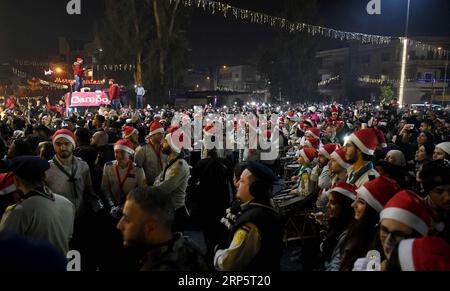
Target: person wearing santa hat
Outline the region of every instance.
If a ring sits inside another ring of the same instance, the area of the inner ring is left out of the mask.
[[[395,245],[404,239],[427,236],[432,226],[432,224],[434,213],[425,200],[413,192],[408,190],[404,190],[396,194],[393,198],[388,201],[380,215],[380,238],[386,258],[387,258],[388,260]]]
[[[326,125],[330,125],[336,127],[337,129],[337,131],[339,131],[343,128],[344,124],[344,122],[339,116],[339,112],[338,108],[334,105],[332,105],[330,110],[331,112],[331,116],[327,117],[326,121],[325,122]]]
[[[374,168],[372,162],[375,150],[378,144],[378,138],[374,130],[375,129],[363,129],[358,131],[357,131],[350,135],[344,146],[346,154],[346,159],[349,164],[351,164],[347,171],[347,178],[346,182],[350,184],[354,184],[358,187],[360,187],[371,180],[379,176],[379,173]]]
[[[127,195],[131,190],[137,187],[143,187],[147,185],[146,183],[144,171],[134,163],[132,162],[131,158],[134,154],[134,145],[129,141],[125,139],[122,139],[114,144],[114,152],[116,160],[106,163],[104,167],[101,188],[111,208],[111,215],[116,218],[120,218],[120,214]]]
[[[157,176],[152,187],[157,191],[161,191],[173,198],[175,210],[175,217],[174,228],[180,230],[184,221],[186,218],[185,201],[186,191],[190,174],[189,164],[183,159],[182,152],[184,141],[184,137],[185,135],[183,131],[177,127],[175,127],[168,130],[168,133],[163,141],[162,148],[162,153],[167,155],[167,161],[162,172]]]
[[[325,262],[324,266],[326,271],[338,271],[340,267],[342,257],[341,255],[347,233],[347,229],[353,217],[354,213],[351,204],[356,200],[356,186],[341,182],[327,192],[323,195],[328,197],[326,206],[328,215],[328,229],[327,236],[321,245],[320,249]]]
[[[143,168],[148,185],[153,185],[157,176],[162,172],[165,163],[167,158],[163,153],[162,141],[164,137],[165,132],[163,127],[159,121],[155,120],[150,123],[150,132],[148,137],[147,144],[137,147],[135,157],[135,162],[138,166]]]
[[[72,132],[66,129],[60,129],[54,133],[52,138],[53,146],[56,154],[50,162],[50,167],[46,172],[46,181],[51,190],[56,193],[60,193],[71,201],[75,205],[76,213],[76,217],[81,217],[90,208],[98,210],[101,206],[100,200],[93,190],[91,177],[89,167],[82,159],[73,156],[73,151],[76,146],[76,137]]]
[[[354,264],[357,259],[366,255],[376,238],[377,233],[376,228],[380,218],[379,214],[383,209],[384,205],[397,193],[401,190],[397,182],[384,176],[381,176],[356,189],[357,194],[357,198],[352,204],[354,211],[354,221],[349,227],[345,243],[344,251],[340,270],[344,271],[348,271],[352,270]]]
[[[115,81],[114,79],[110,79],[109,82],[110,88],[106,91],[110,94],[109,95],[111,102],[112,107],[114,110],[118,110],[119,109],[121,105],[120,100],[120,93],[119,95],[120,90],[119,86]]]
[[[297,162],[301,165],[297,177],[298,177],[296,185],[291,189],[290,194],[297,195],[305,197],[313,193],[314,189],[314,183],[310,180],[310,175],[318,154],[317,149],[305,148],[300,150],[298,154],[298,158]]]
[[[329,189],[332,185],[332,178],[330,170],[328,165],[331,158],[331,154],[336,150],[342,147],[338,144],[328,144],[321,147],[318,152],[318,161],[316,166],[312,170],[310,178],[313,182],[317,183],[317,188],[318,186],[319,192],[318,197],[316,203],[317,206],[322,206],[318,208],[324,208],[326,204],[327,199],[322,196],[323,192]],[[323,201],[323,203],[319,203],[322,197]]]
[[[450,269],[450,244],[441,238],[435,237],[422,237],[420,238],[414,238],[402,240],[394,250],[392,253],[391,257],[386,266],[386,271],[418,271],[425,272],[429,271],[440,272],[448,272]]]
[[[396,194],[388,202],[384,207],[380,214],[379,235],[380,240],[384,256],[380,256],[380,263],[374,270],[382,270],[386,269],[386,263],[390,258],[395,247],[400,241],[405,239],[422,237],[428,235],[433,221],[434,214],[432,210],[427,204],[425,200],[413,192],[408,190],[403,190]],[[356,261],[353,270],[356,271],[363,271],[367,270],[368,256],[361,258]],[[386,259],[381,262],[381,257]]]
[[[329,169],[331,173],[332,179],[331,181],[332,187],[341,182],[346,182],[347,170],[351,165],[347,162],[346,158],[345,149],[343,148],[339,148],[341,149],[338,149],[330,155]]]
[[[103,209],[103,204],[93,188],[90,171],[88,164],[81,159],[73,156],[73,151],[77,144],[75,135],[70,131],[66,129],[60,129],[53,134],[52,141],[56,154],[53,159],[49,161],[50,167],[46,172],[46,185],[55,193],[59,193],[73,203],[75,208],[75,215],[74,230],[70,247],[79,251],[88,253],[92,251],[92,235],[95,231],[91,219],[91,213],[97,213]],[[90,265],[87,258],[82,264],[83,269],[96,268]]]
[[[85,70],[85,69],[83,66],[83,60],[81,57],[77,57],[76,60],[73,65],[74,77],[75,83],[74,92],[79,92],[79,88],[80,90],[83,86],[83,81]]]
[[[134,146],[135,148],[140,145],[138,140],[139,134],[138,130],[135,127],[127,125],[122,128],[122,138],[127,140],[131,142]]]

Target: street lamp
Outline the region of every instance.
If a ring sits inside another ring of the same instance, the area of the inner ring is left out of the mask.
[[[443,107],[446,97],[446,90],[448,85],[447,80],[448,61],[449,57],[449,53],[450,52],[446,51],[446,62],[444,76],[444,84],[442,100],[442,105]],[[439,48],[440,51],[443,48]]]
[[[408,0],[407,7],[407,12],[406,19],[405,36],[403,40],[403,51],[402,55],[401,72],[400,80],[399,93],[399,104],[402,105],[404,104],[404,95],[405,79],[406,67],[408,48],[408,32],[409,24],[410,4],[410,0]]]

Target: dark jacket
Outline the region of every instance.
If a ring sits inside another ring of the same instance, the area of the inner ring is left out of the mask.
[[[234,233],[242,226],[248,223],[252,223],[258,228],[261,238],[261,248],[259,252],[244,270],[245,271],[280,271],[280,259],[282,254],[283,244],[283,231],[282,218],[272,207],[255,203],[250,203],[242,207],[242,212],[231,230],[230,243],[233,238]]]
[[[204,259],[199,250],[188,240],[179,233],[175,234],[174,235],[173,239],[167,242],[151,248],[146,254],[142,260],[142,264],[141,271],[206,271],[207,269]]]

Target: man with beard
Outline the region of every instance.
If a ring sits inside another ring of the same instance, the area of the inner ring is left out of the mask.
[[[163,192],[149,188],[136,188],[129,193],[124,206],[123,215],[117,226],[122,233],[124,246],[139,249],[145,254],[141,261],[142,262],[141,271],[206,271],[206,264],[199,250],[189,241],[179,233],[173,233],[171,229],[174,219],[174,207],[170,196]]]
[[[378,137],[374,128],[364,129],[354,132],[345,143],[346,161],[353,166],[348,167],[346,183],[355,185],[359,188],[371,180],[379,176],[379,174],[374,168],[372,163],[375,150],[378,144]]]
[[[163,171],[156,178],[152,188],[156,191],[160,191],[166,193],[174,200],[175,214],[175,228],[178,228],[186,217],[185,202],[186,191],[190,174],[189,166],[182,156],[181,153],[183,146],[183,133],[181,129],[177,131],[175,127],[165,138],[162,145],[162,153],[167,155],[167,163]]]
[[[162,147],[161,142],[164,136],[164,129],[158,120],[154,120],[150,125],[150,132],[148,142],[147,144],[140,146],[136,149],[135,160],[136,164],[144,169],[144,170],[148,185],[153,185],[157,176],[162,172],[165,162],[165,158],[162,152]]]
[[[310,179],[315,182],[317,182],[318,190],[318,197],[316,203],[317,207],[325,210],[325,207],[328,200],[326,195],[323,195],[326,191],[332,187],[332,173],[329,166],[329,162],[333,153],[337,150],[341,149],[341,146],[338,144],[327,144],[319,149],[318,156],[318,160],[317,164],[313,169],[311,173]]]
[[[323,132],[321,140],[322,144],[327,145],[325,144],[335,143],[339,143],[339,139],[336,136],[336,127],[335,127],[332,125],[327,125],[324,132]]]
[[[102,203],[94,191],[88,164],[81,159],[73,156],[73,151],[76,146],[76,137],[72,132],[66,129],[62,129],[55,132],[52,139],[53,144],[56,154],[50,162],[50,168],[46,172],[46,183],[53,192],[59,193],[73,203],[75,207],[75,219],[73,236],[71,242],[71,249],[76,249],[83,253],[92,250],[92,243],[95,232],[93,221],[97,221],[93,217],[93,213],[100,211],[103,207]],[[85,255],[81,263],[88,263],[81,268],[88,267],[90,257]]]

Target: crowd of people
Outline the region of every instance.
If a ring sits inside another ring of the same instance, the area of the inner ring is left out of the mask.
[[[311,255],[301,263],[306,270],[348,271],[357,270],[400,270],[435,271],[450,270],[450,110],[402,108],[395,102],[381,106],[370,104],[315,104],[279,105],[261,104],[215,108],[211,106],[187,108],[162,107],[133,108],[114,105],[74,112],[70,117],[47,101],[47,105],[29,103],[27,108],[8,108],[1,112],[0,131],[0,215],[0,269],[65,270],[66,254],[73,249],[81,254],[81,270],[280,271],[280,261],[291,238],[287,222],[310,220],[320,232],[313,232],[312,242],[303,245]],[[252,130],[269,142],[276,155],[271,157],[261,143],[255,148],[248,146]],[[26,257],[18,253],[16,245],[28,245]],[[200,135],[191,131],[200,118]],[[201,233],[204,246],[190,234]],[[135,91],[141,100],[146,91],[140,89]],[[296,235],[302,242],[307,239],[303,232]],[[251,115],[258,117],[256,122],[244,118]],[[43,254],[52,259],[37,261]]]

